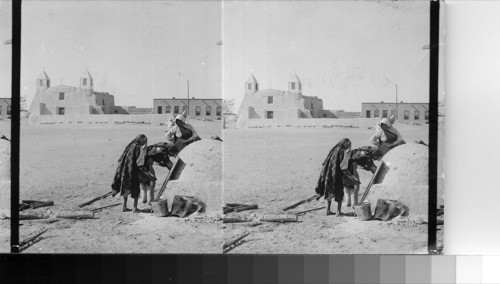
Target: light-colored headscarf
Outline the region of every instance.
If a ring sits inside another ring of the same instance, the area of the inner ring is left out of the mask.
[[[186,118],[184,115],[180,114],[176,116],[175,120],[179,120],[183,122],[185,122]]]

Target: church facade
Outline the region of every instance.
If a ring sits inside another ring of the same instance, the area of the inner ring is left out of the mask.
[[[86,70],[80,78],[80,87],[61,85],[52,87],[50,77],[43,71],[37,79],[37,90],[33,100],[29,108],[29,116],[56,115],[71,115],[94,114],[116,114],[125,112],[120,108],[115,106],[114,96],[106,92],[96,92],[93,88],[93,79],[89,72]]]
[[[323,112],[323,101],[317,97],[309,96],[302,95],[302,84],[297,75],[292,76],[288,83],[288,91],[271,89],[259,90],[259,83],[253,75],[245,82],[245,94],[241,105],[238,111],[238,120],[259,119],[282,119],[305,118],[320,118],[324,117]]]

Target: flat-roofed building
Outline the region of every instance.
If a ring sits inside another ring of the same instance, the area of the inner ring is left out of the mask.
[[[375,103],[367,102],[362,104],[362,108],[361,117],[366,118],[389,118],[393,116],[400,122],[418,122],[423,123],[428,122],[429,118],[429,103],[408,103],[404,102],[396,103],[379,102]]]
[[[185,112],[190,118],[199,119],[206,119],[208,118],[216,120],[217,119],[221,119],[222,115],[222,98],[197,98],[183,99],[172,97],[174,98],[157,98],[153,99],[153,114],[169,114],[174,116],[181,113]]]

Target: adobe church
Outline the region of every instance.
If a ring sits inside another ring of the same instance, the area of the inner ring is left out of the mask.
[[[249,78],[245,84],[245,94],[241,105],[238,111],[238,120],[257,119],[283,119],[306,118],[323,118],[323,101],[316,97],[302,95],[302,83],[296,74],[288,81],[288,91],[269,89],[260,91],[258,82],[253,75]]]
[[[29,109],[30,116],[52,115],[95,114],[111,114],[119,112],[119,108],[115,108],[114,96],[106,92],[95,92],[93,89],[93,79],[87,69],[80,78],[80,87],[75,87],[62,85],[51,87],[51,80],[44,70],[37,79],[37,90]]]

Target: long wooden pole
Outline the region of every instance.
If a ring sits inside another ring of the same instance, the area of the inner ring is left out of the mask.
[[[295,208],[300,205],[311,201],[319,197],[317,193],[316,195],[313,196],[304,200],[298,202],[283,209],[283,211],[285,211]]]
[[[374,183],[378,177],[383,167],[386,167],[385,163],[382,162],[373,175],[368,185],[363,194],[363,195],[358,203],[361,204],[362,204],[369,192],[371,187]]]
[[[105,198],[111,195],[112,195],[113,191],[111,191],[101,196],[95,198],[91,200],[81,204],[78,207],[80,208],[91,204],[97,201]]]

